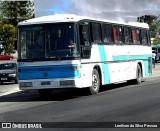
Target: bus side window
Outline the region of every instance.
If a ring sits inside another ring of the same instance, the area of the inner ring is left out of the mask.
[[[113,30],[112,25],[108,24],[103,24],[102,28],[103,30],[102,29],[103,33],[103,42],[106,42],[104,43],[109,42],[113,42],[114,41],[113,36]]]
[[[90,45],[89,40],[89,34],[88,29],[88,25],[79,25],[79,29],[80,41],[81,45]]]
[[[117,43],[122,44],[123,41],[122,36],[122,27],[120,26],[114,26],[113,28],[114,42]]]
[[[124,27],[124,43],[127,44],[131,44],[133,42],[132,39],[132,32],[130,27]]]
[[[141,30],[141,39],[142,45],[148,45],[147,37],[147,33],[146,30]]]
[[[135,28],[132,28],[132,36],[133,44],[136,44],[137,43],[137,39],[136,30]]]
[[[140,30],[139,29],[135,29],[136,31],[136,44],[141,44],[140,37]]]
[[[97,43],[98,42],[102,42],[101,35],[101,27],[100,23],[93,23],[91,24],[92,30],[92,32],[93,42]]]
[[[81,48],[81,54],[83,58],[89,58],[91,53],[91,49],[90,38],[89,26],[90,24],[86,22],[83,22],[83,23],[79,25],[79,37]]]
[[[133,28],[132,29],[132,34],[133,44],[137,44],[135,45],[139,44],[137,45],[141,44],[140,41],[140,34],[139,29]]]
[[[117,43],[118,42],[117,37],[117,30],[115,26],[114,25],[113,30],[114,42]]]
[[[123,39],[122,28],[121,26],[118,26],[118,41],[119,43],[123,43]]]
[[[149,30],[147,30],[147,37],[148,45],[151,45],[151,41],[150,34]]]

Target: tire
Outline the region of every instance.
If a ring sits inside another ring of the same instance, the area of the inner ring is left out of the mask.
[[[52,92],[52,89],[38,89],[39,94],[43,97],[47,97],[51,96]]]
[[[137,66],[136,75],[136,79],[134,81],[135,84],[140,84],[142,81],[142,70],[139,64]]]
[[[91,95],[98,94],[100,87],[100,79],[98,71],[95,69],[93,69],[92,76],[92,86],[90,88],[90,93],[93,94]]]
[[[15,83],[16,84],[18,84],[18,80],[16,78]]]

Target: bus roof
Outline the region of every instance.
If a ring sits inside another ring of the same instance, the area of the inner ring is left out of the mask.
[[[144,23],[136,22],[130,22],[118,21],[114,21],[105,19],[101,19],[93,18],[85,16],[81,16],[72,14],[56,14],[54,15],[44,16],[31,19],[20,22],[18,25],[27,25],[40,24],[51,23],[66,22],[76,22],[86,19],[88,20],[99,21],[110,23],[119,24],[125,25],[138,27],[145,28],[149,28],[148,24]]]

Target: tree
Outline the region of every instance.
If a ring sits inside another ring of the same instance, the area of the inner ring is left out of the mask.
[[[153,38],[157,37],[157,33],[159,32],[160,27],[160,23],[158,22],[159,18],[158,20],[159,16],[149,15],[144,15],[142,16],[137,18],[138,23],[139,22],[143,22],[148,23],[150,28],[151,36]],[[157,39],[156,40],[157,42]]]
[[[13,51],[14,46],[16,37],[15,38],[16,34],[16,30],[15,26],[14,26],[10,24],[2,24],[0,27],[0,37],[2,41],[4,41],[6,47],[5,50],[6,53],[12,53]]]
[[[150,26],[151,37],[154,38],[156,37],[158,30],[159,28],[160,30],[160,23],[152,23]]]
[[[1,17],[4,24],[11,24],[15,26],[17,26],[18,22],[28,19],[35,17],[34,16],[33,10],[34,11],[33,5],[34,7],[33,1],[29,0],[25,0],[27,1],[1,1],[0,3],[0,7]]]
[[[150,25],[154,22],[157,17],[158,16],[150,15],[145,15],[137,18],[137,22],[144,22],[149,24]]]
[[[16,29],[18,22],[28,19],[33,18],[34,16],[34,10],[33,6],[34,6],[33,0],[15,1],[7,1],[3,0],[5,1],[0,1],[0,34],[0,39],[5,42],[6,46],[5,51],[8,52],[12,52],[14,48],[16,41],[16,37],[17,33]]]

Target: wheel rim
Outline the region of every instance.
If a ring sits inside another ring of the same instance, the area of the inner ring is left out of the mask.
[[[92,78],[93,89],[96,90],[99,86],[99,81],[98,76],[94,74]]]

